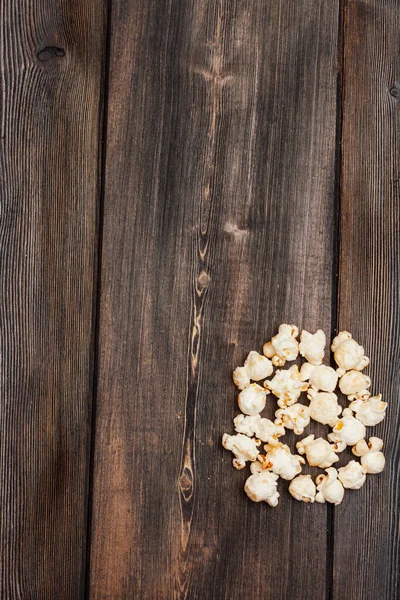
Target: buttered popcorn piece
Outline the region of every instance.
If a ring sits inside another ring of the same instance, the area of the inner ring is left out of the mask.
[[[247,369],[244,365],[243,367],[237,367],[233,372],[233,380],[235,384],[239,389],[239,390],[243,390],[250,385],[250,377]]]
[[[310,475],[300,475],[292,480],[289,486],[289,492],[296,500],[301,501],[308,503],[314,503],[316,494],[316,487]]]
[[[343,331],[338,334],[334,339],[331,346],[331,349],[334,353],[334,358],[339,368],[344,371],[348,371],[353,369],[359,371],[363,370],[369,363],[369,358],[365,356],[364,348],[361,346],[354,340],[349,332]]]
[[[308,387],[307,383],[301,382],[300,375],[297,365],[293,365],[290,369],[284,370],[278,370],[272,380],[266,380],[264,383],[264,387],[278,397],[278,404],[282,409],[295,403],[303,390],[304,392]]]
[[[383,442],[380,438],[374,437],[370,437],[368,445],[364,439],[357,443],[352,450],[353,454],[361,458],[361,465],[363,466],[367,473],[374,474],[380,473],[384,469],[385,463],[385,459],[384,454],[380,451],[383,446]]]
[[[273,446],[268,444],[264,446],[266,452],[266,456],[260,455],[259,460],[265,469],[271,470],[276,474],[286,480],[290,480],[300,473],[302,468],[301,465],[305,463],[304,459],[300,456],[292,454],[288,446],[278,442],[278,445]]]
[[[333,392],[336,387],[338,379],[338,375],[336,371],[332,368],[328,366],[324,365],[318,365],[313,367],[309,380],[309,382],[316,391],[321,390],[327,392]]]
[[[299,349],[301,355],[311,364],[316,365],[320,365],[323,361],[326,342],[326,336],[322,330],[318,330],[314,335],[305,330],[301,333]]]
[[[321,474],[317,476],[316,480],[317,488],[316,501],[320,503],[328,502],[337,505],[342,502],[344,495],[344,488],[341,482],[338,478],[338,472],[334,467],[326,468],[326,475]]]
[[[238,404],[241,412],[247,415],[255,415],[260,413],[265,408],[266,400],[266,393],[264,389],[257,384],[253,383],[240,392],[238,396]]]
[[[310,412],[309,407],[296,403],[292,405],[282,409],[277,410],[275,414],[276,418],[274,422],[277,425],[281,425],[285,428],[293,430],[296,435],[301,435],[310,422]]]
[[[313,371],[315,367],[316,366],[312,364],[307,362],[305,364],[304,362],[300,369],[300,380],[304,382],[309,381],[310,378]]]
[[[279,494],[277,491],[277,481],[279,476],[266,470],[260,470],[262,471],[253,473],[247,480],[244,488],[245,492],[250,499],[255,502],[259,502],[263,501],[269,504],[271,507],[275,507],[278,503]]]
[[[336,394],[332,392],[317,392],[312,388],[310,388],[307,395],[310,400],[309,410],[311,418],[319,423],[333,427],[335,426],[337,422],[342,409],[338,403],[338,399]]]
[[[225,449],[229,450],[234,454],[233,465],[235,468],[239,470],[244,468],[247,461],[255,461],[259,455],[259,451],[254,440],[245,435],[239,434],[231,436],[225,433],[222,439],[222,444]]]
[[[360,489],[366,480],[366,470],[358,461],[352,460],[344,467],[338,468],[338,477],[342,484],[344,488],[349,489]]]
[[[366,433],[365,426],[359,420],[352,416],[351,412],[348,408],[343,410],[343,416],[338,421],[330,434],[328,434],[328,439],[334,443],[334,447],[336,451],[341,452],[348,446],[355,446],[359,441],[365,437]]]
[[[311,434],[297,443],[296,448],[300,454],[306,454],[307,461],[310,466],[317,466],[323,468],[329,467],[340,459],[335,452],[333,447],[327,440],[320,438],[315,439],[314,434]]]
[[[298,328],[293,325],[281,324],[278,330],[278,334],[273,337],[271,341],[264,344],[263,352],[266,357],[271,359],[274,366],[283,366],[286,361],[292,361],[297,358],[299,351],[299,345],[296,339],[298,335]]]
[[[387,403],[381,401],[382,396],[380,394],[376,396],[367,398],[366,400],[355,400],[349,405],[349,409],[356,414],[357,419],[362,422],[366,426],[374,426],[384,419],[387,407]]]
[[[244,365],[251,380],[255,381],[259,381],[268,377],[272,374],[273,370],[273,366],[271,361],[269,359],[255,351],[251,351],[248,356],[244,364]]]
[[[235,431],[251,437],[254,435],[263,442],[267,442],[272,445],[279,443],[277,439],[285,434],[285,430],[283,426],[279,426],[275,424],[270,420],[266,418],[262,418],[259,414],[252,416],[247,416],[240,414],[234,419]]]
[[[340,391],[351,399],[362,399],[369,396],[368,389],[371,384],[371,379],[367,376],[360,372],[355,370],[350,370],[340,377],[339,384]]]

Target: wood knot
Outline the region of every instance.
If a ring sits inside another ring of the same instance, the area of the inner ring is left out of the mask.
[[[50,46],[46,46],[40,50],[37,54],[37,58],[42,62],[47,62],[54,58],[60,58],[65,57],[65,50],[60,47]]]
[[[193,491],[193,475],[191,471],[186,466],[183,472],[179,479],[179,485],[182,495],[187,502],[190,498]]]
[[[208,274],[204,271],[202,271],[198,277],[198,279],[197,280],[200,287],[206,287],[208,286],[210,282],[210,278]]]
[[[400,96],[400,91],[398,87],[394,86],[390,88],[389,92],[391,96],[395,98],[399,98]]]

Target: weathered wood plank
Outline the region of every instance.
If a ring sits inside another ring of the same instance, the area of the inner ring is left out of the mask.
[[[39,0],[35,2],[2,0],[0,11],[0,417],[0,597],[8,600],[43,599],[76,600],[83,597],[86,538],[87,487],[91,385],[93,288],[95,265],[100,100],[103,39],[102,2],[84,1]]]
[[[368,430],[368,434],[384,438],[387,464],[384,474],[368,476],[366,484],[360,491],[346,493],[343,504],[335,508],[334,599],[346,597],[350,600],[391,600],[400,596],[399,577],[399,417],[399,375],[397,366],[400,356],[398,339],[399,323],[399,272],[400,258],[399,235],[399,203],[400,59],[398,50],[400,42],[400,3],[367,0],[362,2],[349,1],[346,11],[342,162],[341,225],[341,248],[338,328],[350,330],[364,345],[371,360],[370,374],[373,380],[372,392],[381,392],[389,404],[387,419],[377,426]]]
[[[254,599],[325,598],[325,571],[327,508],[294,503],[281,485],[282,497],[277,510],[250,503],[242,492],[245,475],[230,468],[231,456],[220,448],[221,433],[231,428],[237,400],[230,373],[252,347],[260,348],[282,321],[293,321],[304,327],[331,329],[335,196],[335,157],[338,2],[322,3],[316,0],[254,3],[239,1],[114,0],[112,9],[109,102],[99,343],[99,371],[94,462],[92,533],[89,597],[94,600],[196,598]],[[297,568],[306,547],[307,568]]]

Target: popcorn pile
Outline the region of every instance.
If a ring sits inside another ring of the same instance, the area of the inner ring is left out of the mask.
[[[373,426],[384,420],[387,403],[381,401],[381,395],[370,396],[371,379],[361,371],[370,363],[362,348],[346,330],[334,337],[331,347],[338,369],[322,364],[325,352],[326,338],[322,329],[313,334],[303,330],[298,341],[299,332],[297,326],[283,324],[271,341],[263,345],[263,356],[254,351],[250,352],[243,366],[237,367],[233,373],[233,381],[239,389],[238,402],[241,413],[234,420],[236,435],[223,434],[222,445],[234,454],[233,465],[236,469],[243,469],[249,461],[251,474],[245,484],[245,493],[255,502],[265,501],[271,506],[277,506],[279,496],[277,485],[279,477],[290,481],[289,492],[297,501],[341,504],[345,489],[358,489],[366,482],[366,474],[380,473],[385,467],[385,458],[382,452],[383,440],[370,436],[368,445],[365,440],[367,427]],[[311,419],[332,428],[326,439],[309,434],[296,444],[298,455],[293,455],[288,447],[279,440],[288,429],[301,436]],[[277,399],[278,408],[274,422],[260,415],[266,405],[267,397],[271,392]],[[350,445],[353,453],[360,461],[352,460],[345,466],[337,469],[331,465],[340,460],[337,455]],[[325,474],[319,474],[314,482],[311,475],[301,475],[302,467],[307,461],[309,465],[325,469]],[[272,378],[274,367],[284,367],[286,362],[296,360],[299,354],[306,359],[299,370],[297,365],[277,370]],[[342,411],[335,390],[337,386],[351,403]],[[297,403],[302,393],[307,393],[309,406]],[[264,441],[265,455],[258,450]],[[263,386],[257,384],[263,379]]]

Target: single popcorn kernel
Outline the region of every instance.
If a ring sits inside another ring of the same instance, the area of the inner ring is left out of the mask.
[[[308,503],[314,503],[316,494],[316,487],[310,475],[300,475],[292,480],[289,486],[289,492],[296,500],[301,501]]]
[[[260,413],[265,408],[266,400],[266,392],[262,387],[257,384],[252,384],[241,391],[238,397],[238,404],[241,412],[247,415],[255,415]]]
[[[295,403],[299,397],[302,391],[307,389],[308,385],[300,380],[300,374],[297,365],[293,365],[289,370],[278,370],[272,380],[266,380],[264,383],[264,387],[278,397],[278,404],[282,409]]]

